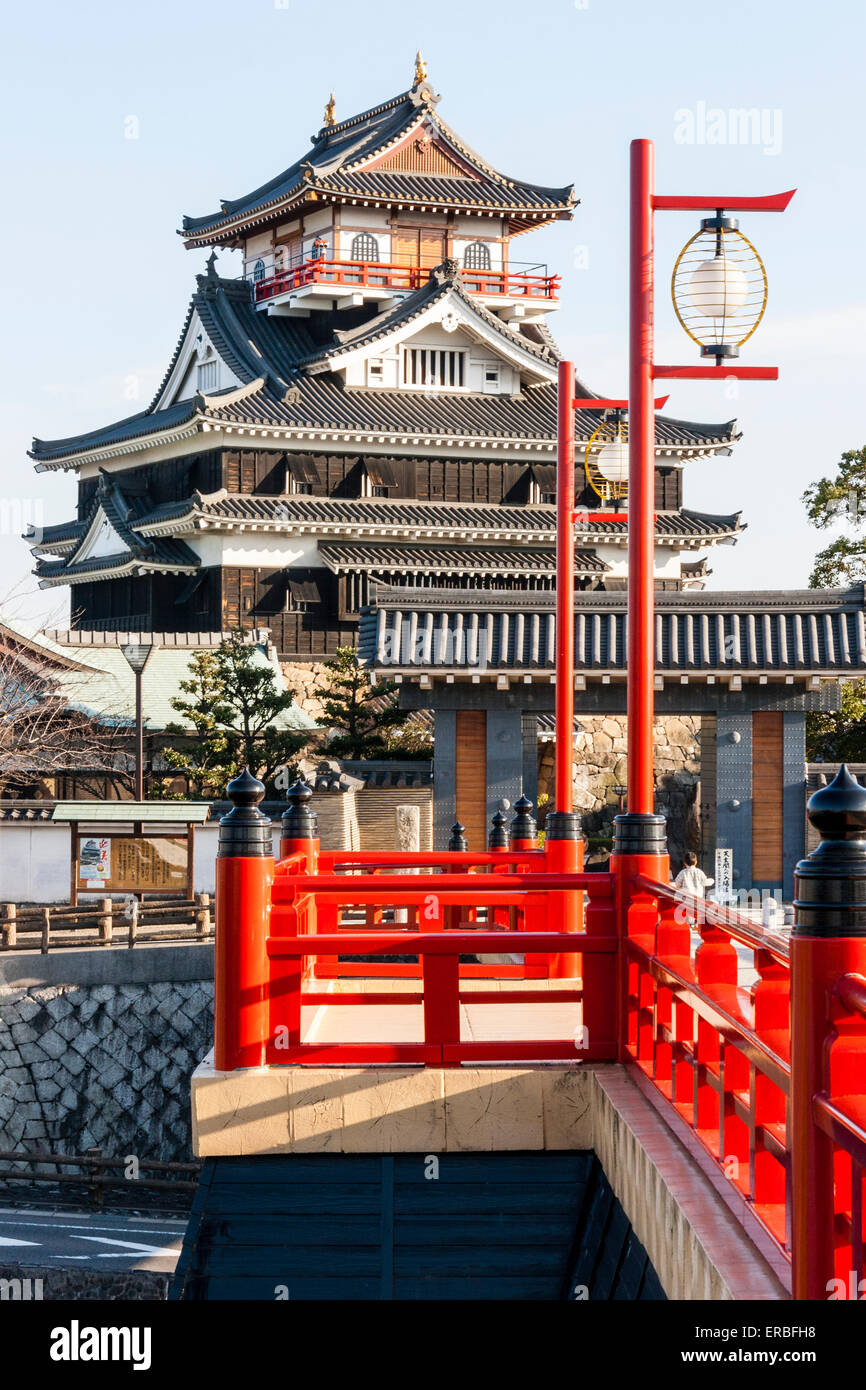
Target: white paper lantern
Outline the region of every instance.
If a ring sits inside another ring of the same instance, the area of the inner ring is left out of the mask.
[[[741,268],[723,255],[717,255],[701,263],[690,278],[689,297],[692,304],[704,317],[718,319],[734,317],[745,303],[748,293],[748,279]]]
[[[594,457],[595,466],[600,474],[607,482],[622,485],[627,483],[629,470],[628,445],[627,441],[620,436],[616,439],[602,446]]]

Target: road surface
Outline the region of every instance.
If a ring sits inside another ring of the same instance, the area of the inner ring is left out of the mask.
[[[0,1264],[18,1263],[31,1266],[69,1268],[77,1265],[84,1268],[118,1270],[144,1270],[173,1273],[178,1258],[186,1224],[184,1218],[127,1216],[123,1213],[98,1213],[6,1208],[0,1207]]]

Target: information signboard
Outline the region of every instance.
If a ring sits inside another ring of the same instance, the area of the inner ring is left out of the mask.
[[[111,836],[81,835],[78,859],[78,887],[83,891],[99,890],[118,893],[136,892],[186,894],[189,868],[189,844],[186,836],[124,835]]]

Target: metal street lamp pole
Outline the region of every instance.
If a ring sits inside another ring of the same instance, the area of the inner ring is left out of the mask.
[[[144,756],[143,710],[142,701],[143,668],[135,668],[135,709],[136,731],[135,800],[141,802],[144,798],[143,782]]]
[[[134,799],[139,802],[144,800],[144,728],[143,705],[143,673],[154,647],[152,643],[130,644],[122,648],[125,659],[134,672],[135,682],[135,766]]]

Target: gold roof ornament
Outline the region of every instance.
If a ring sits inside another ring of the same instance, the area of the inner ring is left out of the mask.
[[[414,80],[413,86],[417,87],[426,80],[428,72],[427,66],[422,57],[420,49],[416,53]]]
[[[335,104],[335,97],[333,91],[325,108],[324,117],[324,123],[325,127],[332,127],[336,125]]]

